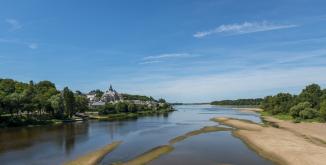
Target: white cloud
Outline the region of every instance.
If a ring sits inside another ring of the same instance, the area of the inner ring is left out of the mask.
[[[36,49],[40,46],[36,43],[34,42],[29,42],[23,41],[19,39],[12,39],[0,38],[0,43],[4,43],[13,44],[26,46],[31,49]]]
[[[147,60],[160,59],[164,59],[175,58],[188,57],[192,57],[193,55],[186,53],[171,53],[167,54],[162,54],[154,56],[148,56],[143,58],[143,60]]]
[[[173,59],[182,58],[186,58],[197,57],[198,55],[191,54],[187,53],[169,53],[165,54],[161,54],[152,56],[147,56],[143,58],[141,63],[139,64],[149,64],[162,62]]]
[[[6,19],[5,21],[11,26],[10,29],[10,30],[14,31],[22,28],[23,27],[19,21],[15,19]]]
[[[38,48],[38,44],[36,43],[30,43],[29,42],[28,47],[32,49],[37,49]]]
[[[163,61],[158,60],[154,60],[152,61],[147,61],[141,62],[138,64],[144,65],[148,64],[159,63]]]
[[[287,24],[277,24],[266,22],[268,21],[265,21],[261,22],[245,22],[241,24],[236,24],[222,25],[213,30],[198,32],[193,35],[193,36],[197,38],[202,38],[211,35],[220,33],[233,34],[242,34],[260,32],[265,31],[269,31],[282,29],[293,28],[298,26],[299,25]]]

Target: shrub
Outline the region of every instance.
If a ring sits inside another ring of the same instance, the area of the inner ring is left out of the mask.
[[[302,102],[294,106],[290,109],[290,114],[293,118],[297,118],[300,117],[300,112],[308,108],[311,108],[311,104],[308,102]]]
[[[316,109],[310,108],[305,108],[305,109],[299,112],[299,114],[300,118],[305,119],[312,119],[318,116],[318,111]]]
[[[325,100],[321,102],[320,107],[320,116],[323,121],[326,121],[326,98]]]

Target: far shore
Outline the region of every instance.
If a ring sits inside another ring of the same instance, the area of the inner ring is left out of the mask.
[[[212,120],[237,129],[233,131],[233,135],[244,141],[250,147],[256,151],[262,156],[279,164],[300,165],[314,164],[315,165],[323,165],[326,161],[326,148],[324,142],[326,138],[326,124],[322,123],[292,123],[288,121],[277,120],[271,117],[267,120],[272,120],[282,127],[278,128],[250,122],[244,120],[229,118],[220,117],[212,119]]]
[[[160,109],[162,110],[152,111],[142,111],[135,113],[121,113],[105,115],[98,115],[98,113],[91,112],[87,112],[88,115],[89,113],[89,118],[92,119],[102,121],[112,121],[121,120],[134,119],[138,117],[149,116],[153,115],[164,114],[169,113],[174,111],[176,110],[166,109]]]

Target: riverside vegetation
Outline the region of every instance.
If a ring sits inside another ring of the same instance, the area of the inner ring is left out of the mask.
[[[311,121],[315,121],[326,122],[326,89],[322,90],[320,86],[316,84],[312,84],[305,87],[299,95],[292,95],[288,93],[280,93],[274,96],[269,96],[265,97],[260,106],[264,111],[261,115],[273,115],[281,119],[294,119],[294,121],[298,122],[302,120]]]
[[[49,81],[41,81],[37,83],[31,81],[28,83],[19,82],[11,79],[0,79],[0,127],[10,127],[30,125],[39,125],[60,123],[64,121],[74,121],[77,113],[84,113],[93,112],[92,114],[96,113],[94,119],[108,119],[112,120],[129,118],[138,116],[172,111],[174,109],[163,99],[159,99],[157,102],[154,98],[145,96],[124,94],[125,101],[121,101],[116,103],[107,103],[103,106],[95,108],[89,108],[89,102],[85,94],[79,91],[72,92],[67,86],[61,91],[56,88],[55,84]],[[130,99],[138,99],[143,101],[150,100],[156,102],[155,107],[143,104],[135,104],[127,100]],[[99,96],[104,93],[99,90],[96,90]]]
[[[261,112],[262,115],[270,115],[280,119],[287,120],[294,120],[295,122],[306,121],[311,121],[326,122],[326,89],[322,89],[318,84],[312,84],[307,86],[302,90],[300,94],[296,95],[293,95],[289,93],[279,93],[273,96],[268,96],[262,99],[247,99],[229,100],[215,101],[210,104],[217,105],[243,105],[256,106],[262,108],[264,111]]]
[[[86,97],[79,91],[73,92],[67,87],[60,91],[56,89],[55,84],[49,81],[41,81],[37,83],[31,81],[28,83],[19,82],[11,79],[0,79],[0,112],[1,116],[0,125],[4,127],[31,125],[47,124],[59,122],[63,120],[71,119],[76,112],[83,112],[88,110],[88,102]]]

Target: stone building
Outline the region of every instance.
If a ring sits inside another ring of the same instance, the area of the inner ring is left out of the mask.
[[[123,99],[122,95],[117,92],[117,91],[113,89],[112,85],[110,85],[109,89],[103,94],[101,98],[98,99],[94,93],[89,93],[87,96],[88,100],[89,98],[90,106],[93,107],[102,106],[106,104],[104,103],[109,103],[109,102],[113,103],[118,102],[123,100]]]
[[[112,85],[110,85],[109,89],[102,95],[101,100],[103,102],[115,102],[122,101],[123,99],[122,95],[117,92],[117,91],[112,88]]]

